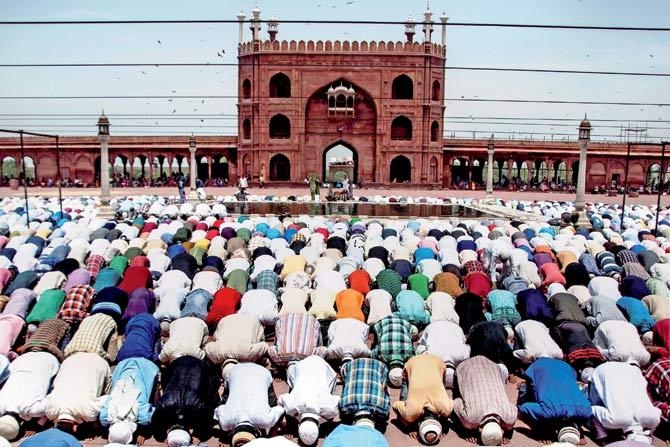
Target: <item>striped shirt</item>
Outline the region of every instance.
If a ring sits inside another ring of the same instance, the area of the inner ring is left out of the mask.
[[[88,257],[86,263],[85,268],[91,275],[92,279],[96,278],[100,271],[105,265],[105,260],[103,256],[97,255],[92,255]]]
[[[311,355],[321,355],[325,352],[325,348],[321,346],[322,342],[320,329],[320,325],[317,319],[310,315],[293,313],[286,315],[278,319],[275,327],[276,337],[276,343],[270,350],[270,356],[275,363],[284,363],[290,361],[295,361],[303,359]]]
[[[36,331],[28,340],[24,346],[20,349],[21,353],[25,352],[46,351],[56,356],[61,363],[64,359],[63,354],[59,348],[60,343],[70,328],[70,326],[67,322],[57,318],[52,318],[41,323]]]
[[[460,363],[456,369],[456,378],[459,394],[455,407],[456,413],[466,426],[480,425],[487,416],[497,416],[500,420],[504,430],[512,429],[517,417],[517,407],[509,401],[505,391],[505,379],[499,366],[484,356],[476,356]]]

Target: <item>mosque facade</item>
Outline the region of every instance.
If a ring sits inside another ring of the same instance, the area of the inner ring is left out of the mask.
[[[272,18],[267,21],[267,37],[261,31],[261,13],[256,7],[248,20],[240,12],[238,55],[238,136],[196,136],[196,160],[198,177],[204,179],[221,178],[233,184],[241,174],[247,176],[252,184],[262,179],[271,184],[302,184],[311,174],[328,181],[346,176],[362,186],[442,188],[459,187],[484,187],[488,151],[494,148],[493,167],[495,184],[515,177],[527,183],[544,181],[568,188],[576,183],[579,149],[577,141],[550,141],[467,139],[443,138],[447,16],[442,15],[436,23],[430,10],[425,12],[420,25],[408,20],[403,41],[299,41],[278,39],[279,22]],[[109,155],[112,168],[131,175],[155,176],[184,170],[190,163],[190,136],[126,136],[114,134],[112,117]],[[60,137],[61,175],[93,185],[100,182],[100,141],[95,137]],[[591,142],[588,149],[587,190],[624,184],[627,146],[622,143]],[[633,186],[651,186],[660,176],[660,145],[632,145],[627,181]],[[24,150],[34,166],[30,174],[39,179],[57,177],[54,141],[26,137]],[[0,160],[21,160],[17,138],[0,138]]]

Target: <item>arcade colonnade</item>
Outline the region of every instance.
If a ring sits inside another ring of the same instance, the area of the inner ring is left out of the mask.
[[[579,148],[577,142],[556,142],[501,140],[495,142],[495,149],[493,159],[493,180],[494,186],[508,183],[512,179],[528,184],[537,184],[545,181],[549,187],[553,182],[555,187],[568,189],[576,187],[579,164]],[[486,146],[487,140],[445,140],[443,159],[443,187],[447,188],[463,186],[463,182],[467,182],[468,188],[485,188],[488,166]],[[589,142],[586,169],[586,189],[618,187],[624,185],[626,170],[627,144],[621,143]],[[632,144],[628,172],[628,184],[634,188],[656,188],[661,180],[661,168],[660,161],[661,145],[644,146]],[[662,181],[667,183],[670,178],[670,163],[666,163],[666,173]]]

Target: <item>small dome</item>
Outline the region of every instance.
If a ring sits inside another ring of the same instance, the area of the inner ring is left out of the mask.
[[[351,85],[348,89],[348,93],[351,95],[355,95],[356,92],[355,91]]]
[[[590,130],[591,126],[590,122],[587,118],[585,114],[585,117],[580,124],[579,128],[589,128]]]
[[[332,85],[331,85],[327,92],[329,94],[334,94],[335,90]]]
[[[104,114],[104,110],[98,120],[98,125],[109,124],[109,120],[107,116]]]

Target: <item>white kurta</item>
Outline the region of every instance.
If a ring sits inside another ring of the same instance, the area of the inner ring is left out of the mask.
[[[273,427],[285,412],[281,406],[269,407],[268,391],[273,380],[269,371],[262,366],[252,363],[240,363],[231,368],[225,379],[228,392],[228,398],[225,404],[219,406],[215,411],[215,417],[223,431],[231,431],[240,423],[246,422],[261,430],[267,430]]]
[[[641,371],[637,366],[621,362],[608,362],[599,366],[594,370],[591,380],[589,392],[594,417],[605,429],[614,430],[620,429],[625,432],[632,431],[640,432],[646,430],[652,430],[659,425],[661,412],[658,408],[654,407],[647,394],[647,383]]]
[[[367,345],[367,341],[369,332],[369,326],[361,321],[351,318],[345,318],[333,321],[330,326],[328,332],[329,345],[326,352],[326,358],[331,359],[340,359],[346,356],[351,356],[355,358],[369,356],[370,351]]]
[[[643,366],[648,365],[650,358],[650,354],[644,347],[641,341],[636,328],[630,323],[626,321],[614,320],[609,320],[600,324],[596,330],[594,337],[594,343],[607,360],[623,362],[634,360]]]
[[[10,375],[0,393],[0,414],[11,412],[15,413],[24,419],[38,418],[43,416],[45,411],[45,399],[50,389],[52,381],[59,369],[60,365],[56,357],[47,352],[27,352],[16,359],[9,366]]]
[[[461,362],[470,357],[470,346],[466,344],[466,339],[463,331],[458,324],[448,321],[439,321],[429,324],[423,332],[416,349],[416,354],[421,354],[425,352],[438,356],[446,363],[451,363],[455,367]]]
[[[321,421],[334,419],[338,414],[339,397],[332,394],[336,384],[337,375],[330,365],[320,356],[310,356],[289,366],[287,372],[287,380],[291,392],[279,396],[279,402],[284,408],[287,415],[298,418],[307,414],[321,418]]]
[[[368,292],[365,298],[365,300],[369,308],[369,313],[367,323],[371,325],[384,318],[391,315],[392,313],[391,303],[393,299],[391,295],[388,291],[381,289],[375,289]]]
[[[207,270],[209,271],[200,271],[194,276],[193,281],[192,290],[202,289],[207,291],[213,296],[217,291],[223,287],[223,283],[222,278],[220,274],[216,272]]]
[[[452,296],[445,292],[432,292],[427,298],[425,304],[427,309],[431,315],[430,322],[443,321],[450,321],[457,324],[459,323],[459,316],[455,310],[455,300]]]
[[[202,360],[205,356],[205,352],[202,348],[207,340],[209,334],[207,326],[205,322],[199,318],[195,317],[184,317],[173,321],[170,325],[170,336],[168,340],[165,344],[159,356],[160,362],[167,363],[173,361],[178,358],[187,355],[196,357]]]
[[[111,384],[110,369],[108,362],[96,354],[81,352],[68,357],[63,363],[54,381],[53,391],[46,397],[46,416],[51,420],[55,421],[60,419],[71,420],[77,423],[90,422],[96,420],[102,407],[108,396],[105,395],[109,390]]]
[[[247,314],[255,316],[264,325],[274,325],[278,317],[278,301],[272,291],[264,289],[254,289],[246,292],[242,297],[239,313]]]
[[[547,327],[543,323],[533,320],[524,320],[517,324],[515,328],[516,333],[525,349],[519,349],[514,351],[514,355],[525,363],[531,363],[535,360],[542,357],[547,357],[557,359],[563,359],[563,353],[561,349],[558,345],[552,338]]]

